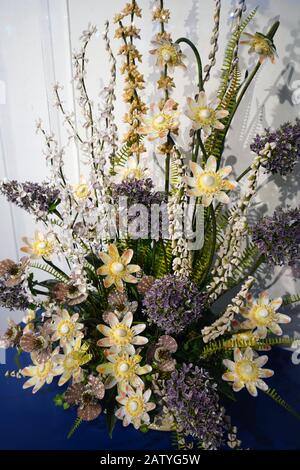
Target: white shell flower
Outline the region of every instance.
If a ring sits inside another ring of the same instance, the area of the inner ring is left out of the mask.
[[[59,352],[59,348],[53,351],[51,358],[47,361],[39,364],[35,358],[34,354],[31,355],[32,359],[33,365],[27,366],[21,371],[22,375],[26,377],[31,377],[24,383],[23,388],[25,389],[31,387],[33,387],[32,393],[36,393],[45,383],[50,384],[53,380],[54,376],[60,375],[61,372],[59,366],[53,361],[53,357]]]
[[[63,347],[69,344],[73,344],[76,339],[81,338],[85,335],[81,332],[84,326],[82,323],[78,323],[79,314],[74,314],[71,316],[67,310],[63,309],[58,312],[59,313],[52,316],[52,321],[51,328],[53,333],[52,338],[51,336],[52,341],[60,341],[60,345]]]
[[[220,104],[220,100],[216,100],[208,104],[206,95],[204,91],[201,91],[198,96],[197,101],[195,101],[191,98],[187,98],[188,109],[186,114],[193,122],[193,127],[195,130],[202,129],[205,135],[209,135],[212,129],[213,128],[221,130],[224,129],[224,125],[220,121],[219,119],[222,119],[228,116],[229,112],[224,109],[217,109]]]
[[[134,387],[139,387],[144,388],[144,383],[139,376],[148,373],[152,371],[152,367],[149,365],[140,366],[139,364],[143,358],[139,355],[130,355],[126,354],[107,354],[108,363],[100,364],[97,368],[98,373],[103,376],[108,376],[105,382],[105,388],[109,389],[118,384],[120,390],[124,391],[128,383]]]
[[[257,397],[257,388],[258,388],[264,391],[268,390],[268,386],[262,379],[271,377],[275,373],[269,369],[261,369],[268,362],[268,356],[265,355],[254,358],[254,353],[252,349],[248,348],[242,353],[240,349],[236,348],[234,351],[234,361],[226,359],[222,362],[229,370],[223,374],[222,378],[226,381],[233,382],[232,386],[234,391],[237,392],[246,387],[248,391],[252,396]]]
[[[152,410],[157,406],[153,402],[149,402],[151,394],[150,388],[143,393],[143,389],[139,387],[135,390],[128,385],[125,391],[120,393],[115,399],[122,405],[115,413],[116,417],[123,420],[123,426],[127,426],[132,423],[135,429],[139,429],[142,423],[149,424],[150,422],[150,417],[148,412]]]
[[[110,312],[107,316],[107,320],[109,327],[102,324],[97,326],[97,328],[105,337],[98,341],[98,346],[110,348],[110,351],[114,353],[126,352],[132,355],[135,353],[135,349],[133,345],[145,345],[148,341],[147,337],[139,336],[139,334],[146,329],[146,324],[138,324],[131,327],[133,319],[133,316],[131,312],[127,312],[121,322],[114,313]]]
[[[210,205],[214,199],[222,203],[228,204],[231,200],[225,192],[237,188],[237,183],[234,181],[225,179],[232,171],[232,166],[227,166],[221,169],[217,170],[217,162],[215,156],[210,156],[207,161],[204,169],[198,164],[194,162],[190,162],[190,168],[194,176],[184,178],[185,182],[192,188],[186,192],[190,196],[201,197],[201,202],[206,208]]]
[[[21,247],[21,251],[26,253],[33,259],[37,259],[43,257],[49,259],[54,254],[55,246],[55,242],[53,234],[43,234],[42,232],[36,231],[34,235],[34,239],[30,239],[24,236],[22,239],[26,246]]]
[[[114,182],[116,183],[120,183],[125,180],[129,180],[134,179],[140,180],[144,178],[146,173],[145,169],[141,168],[135,156],[132,156],[128,158],[128,159],[125,166],[120,166],[120,165],[115,168],[116,174],[113,178]]]
[[[83,377],[83,372],[81,366],[87,363],[92,359],[92,355],[87,353],[87,349],[88,349],[85,345],[81,345],[81,337],[75,341],[74,347],[69,344],[64,347],[64,354],[57,354],[53,356],[53,361],[56,365],[58,371],[61,376],[58,383],[59,387],[63,385],[72,378],[74,383],[82,381]]]
[[[260,293],[258,299],[255,301],[252,295],[247,295],[247,303],[246,307],[241,307],[240,312],[246,319],[241,325],[241,329],[249,329],[254,330],[257,336],[262,339],[267,336],[268,330],[278,336],[282,335],[282,330],[278,324],[287,324],[292,320],[289,316],[276,312],[282,304],[282,298],[278,298],[270,301],[268,293],[264,291]]]

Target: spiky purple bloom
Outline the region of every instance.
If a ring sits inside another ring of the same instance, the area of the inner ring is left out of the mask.
[[[209,449],[214,450],[220,448],[225,427],[224,415],[219,403],[219,397],[216,390],[216,386],[212,381],[207,371],[191,364],[183,364],[181,368],[172,372],[171,377],[166,383],[166,394],[164,398],[167,408],[173,415],[179,428],[185,435],[190,436],[199,440],[205,449]]]
[[[8,181],[4,181],[0,182],[0,193],[6,197],[8,201],[17,205],[17,206],[34,215],[38,218],[42,217],[48,214],[49,208],[59,197],[59,190],[52,187],[46,182],[40,184],[40,183],[27,182],[21,183],[16,180],[12,180]]]
[[[272,217],[268,216],[261,219],[252,229],[252,236],[253,240],[258,246],[262,254],[266,255],[267,260],[272,264],[277,265],[294,265],[300,261],[300,213],[299,208],[286,210],[279,208],[274,213]]]
[[[0,306],[7,308],[11,310],[24,310],[29,307],[29,300],[23,285],[19,284],[12,287],[6,287],[4,280],[0,280]]]
[[[275,131],[271,131],[270,129],[265,129],[265,133],[262,135],[257,135],[250,146],[251,150],[257,154],[259,154],[264,148],[267,143],[276,143],[275,148],[271,152],[270,156],[266,158],[262,165],[266,170],[268,172],[274,174],[278,173],[282,175],[286,175],[292,171],[299,158],[300,152],[300,120],[298,117],[294,124],[287,122]]]
[[[170,274],[160,279],[156,280],[144,297],[143,304],[147,318],[168,334],[179,334],[188,326],[202,317],[204,305],[204,298],[195,284],[193,284],[190,280],[178,278],[177,276]]]

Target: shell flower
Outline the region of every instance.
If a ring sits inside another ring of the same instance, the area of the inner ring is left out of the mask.
[[[240,307],[240,313],[247,319],[241,323],[241,328],[255,330],[256,335],[261,339],[265,338],[267,336],[268,330],[278,336],[282,335],[282,330],[278,324],[287,324],[292,320],[289,316],[276,312],[282,304],[282,299],[278,298],[274,300],[270,300],[267,292],[261,292],[257,300],[254,300],[253,295],[248,295],[247,300],[247,307]]]
[[[179,121],[178,117],[180,113],[175,109],[176,105],[175,101],[172,99],[168,99],[164,105],[161,111],[155,112],[155,106],[153,103],[150,107],[151,115],[152,116],[143,118],[143,122],[142,126],[138,128],[139,134],[148,136],[148,140],[151,141],[158,139],[162,139],[166,138],[169,132],[178,133]]]
[[[108,323],[109,314],[113,311],[120,321],[124,317],[127,312],[131,312],[133,315],[136,311],[138,306],[138,302],[134,301],[131,302],[128,298],[126,292],[120,292],[115,290],[110,292],[108,296],[108,306],[107,310],[103,313],[102,317],[104,322]]]
[[[116,417],[123,420],[123,426],[125,427],[129,425],[129,424],[133,424],[135,429],[139,429],[142,423],[150,424],[150,417],[148,412],[152,410],[156,407],[155,403],[149,401],[151,394],[151,390],[149,389],[144,392],[142,388],[139,387],[135,390],[128,385],[126,388],[126,392],[121,392],[115,399],[122,405],[115,413]]]
[[[24,280],[24,276],[27,268],[29,264],[29,257],[22,257],[19,263],[16,263],[10,259],[6,259],[0,262],[0,278],[4,278],[5,280],[4,284],[8,287],[13,287],[19,284]]]
[[[76,313],[71,316],[67,310],[64,309],[59,311],[59,313],[52,316],[52,320],[51,328],[53,333],[52,337],[52,341],[60,341],[60,345],[63,347],[67,345],[72,343],[79,338],[83,338],[84,334],[80,331],[83,329],[84,325],[77,322],[79,315]]]
[[[159,67],[163,67],[168,66],[171,72],[176,66],[180,66],[186,68],[185,63],[184,65],[183,59],[185,59],[185,55],[182,52],[179,45],[175,44],[170,41],[165,39],[160,40],[152,41],[152,44],[157,47],[153,50],[149,50],[150,54],[156,55],[157,59],[156,63]]]
[[[124,390],[127,385],[129,384],[134,387],[144,387],[144,383],[139,376],[151,372],[152,368],[150,365],[139,366],[139,364],[143,358],[139,355],[129,355],[125,353],[123,354],[109,354],[107,357],[109,362],[99,365],[97,368],[98,373],[102,376],[108,376],[105,382],[105,388],[109,389],[118,384],[120,390]]]
[[[135,179],[140,180],[144,178],[145,176],[145,169],[141,168],[135,156],[130,156],[127,161],[125,166],[116,166],[115,170],[116,174],[113,179],[116,184],[120,183],[125,180]]]
[[[21,327],[17,324],[11,319],[8,319],[8,327],[4,334],[0,337],[0,348],[4,348],[6,349],[12,347],[18,346],[22,333]]]
[[[102,324],[97,326],[97,329],[106,337],[101,339],[97,342],[98,346],[110,348],[111,353],[116,353],[125,352],[132,355],[135,353],[134,345],[145,345],[148,341],[147,337],[139,336],[139,334],[146,329],[146,324],[140,323],[132,327],[133,314],[129,311],[120,322],[118,318],[114,313],[108,314],[107,319],[110,327]]]
[[[229,112],[224,109],[217,109],[220,104],[220,100],[216,100],[208,104],[206,95],[204,91],[201,91],[198,96],[197,101],[195,101],[191,98],[187,98],[187,102],[188,108],[186,114],[193,122],[193,128],[197,130],[202,128],[204,133],[206,136],[210,134],[212,129],[213,128],[221,130],[224,129],[224,124],[221,123],[220,120],[228,116]]]
[[[83,372],[81,366],[89,362],[92,358],[92,354],[87,353],[88,346],[80,344],[82,339],[78,338],[73,346],[69,344],[64,347],[64,354],[57,354],[53,357],[53,361],[56,365],[61,376],[58,383],[59,387],[63,385],[72,378],[75,383],[80,382],[83,378]]]
[[[32,357],[33,365],[26,367],[21,371],[22,375],[26,377],[31,377],[24,383],[23,388],[25,389],[31,387],[33,387],[32,393],[36,393],[44,384],[48,384],[52,383],[54,377],[61,374],[60,369],[57,364],[54,363],[53,358],[58,352],[60,348],[56,348],[56,350],[54,350],[50,359],[42,363],[38,363],[36,359],[33,354]]]
[[[37,259],[42,257],[50,259],[54,252],[55,248],[55,244],[53,235],[49,234],[44,234],[38,231],[36,231],[33,239],[28,239],[27,237],[23,237],[22,240],[27,246],[21,247],[21,251],[26,253],[33,259]]]
[[[137,283],[138,281],[132,274],[140,271],[139,265],[129,264],[132,258],[133,254],[133,250],[129,249],[125,250],[123,254],[120,257],[117,247],[113,244],[108,245],[108,253],[102,252],[99,253],[99,258],[103,261],[104,265],[97,269],[97,274],[107,277],[103,280],[104,287],[108,288],[113,285],[115,285],[117,290],[121,292],[124,290],[124,282],[131,283]]]
[[[210,205],[214,199],[222,203],[227,204],[231,201],[225,191],[234,190],[237,186],[236,181],[224,179],[232,172],[232,166],[227,166],[221,169],[217,170],[217,164],[215,156],[210,156],[207,161],[204,170],[201,166],[194,162],[190,162],[190,166],[193,176],[191,177],[185,177],[185,182],[192,188],[186,192],[190,196],[201,197],[201,202],[206,208]]]
[[[223,374],[222,378],[226,381],[233,382],[232,386],[234,391],[237,392],[246,387],[248,391],[252,396],[257,397],[257,388],[258,388],[264,391],[268,390],[268,386],[262,379],[271,377],[275,373],[271,370],[262,368],[268,360],[268,356],[265,355],[254,358],[254,353],[252,349],[247,347],[243,354],[240,349],[236,348],[234,351],[234,361],[226,359],[222,362],[229,370]]]
[[[257,32],[253,35],[248,33],[242,33],[249,39],[240,41],[241,44],[250,45],[249,53],[255,53],[259,55],[259,60],[262,64],[268,57],[274,65],[275,62],[276,48],[273,41],[269,38],[261,33]]]
[[[80,176],[80,180],[79,184],[74,185],[73,188],[73,195],[77,202],[84,202],[90,196],[91,192],[90,186],[88,184],[83,176]]]
[[[105,389],[103,384],[99,378],[92,375],[90,375],[86,384],[80,383],[76,383],[69,385],[64,395],[67,403],[71,405],[78,405],[77,414],[78,417],[86,421],[91,421],[97,418],[100,414],[102,410],[100,402],[103,398],[105,393]]]

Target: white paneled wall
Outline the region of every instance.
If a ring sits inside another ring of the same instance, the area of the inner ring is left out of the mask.
[[[0,0],[0,177],[15,178],[21,180],[42,181],[47,174],[42,152],[42,141],[35,131],[35,120],[41,118],[45,127],[55,132],[61,145],[66,141],[66,133],[63,129],[62,120],[53,106],[51,85],[57,81],[64,85],[63,95],[67,109],[75,112],[77,122],[80,126],[80,117],[75,103],[74,90],[71,80],[71,51],[78,46],[78,37],[89,22],[97,25],[100,32],[106,19],[111,20],[111,38],[114,28],[111,18],[126,4],[124,0],[23,0]],[[281,26],[276,39],[279,57],[275,65],[265,64],[261,69],[234,123],[234,129],[227,148],[228,161],[237,163],[237,169],[242,170],[250,161],[249,143],[254,134],[265,126],[276,126],[299,115],[299,104],[295,103],[295,88],[300,88],[300,42],[298,37],[300,4],[299,0],[261,0],[259,10],[249,30],[265,32],[274,19],[280,19]],[[174,38],[185,36],[193,40],[199,48],[205,64],[209,51],[209,37],[212,24],[213,0],[166,0],[166,6],[171,9],[171,22],[169,27]],[[32,233],[33,225],[31,217],[0,199],[0,259],[7,257],[18,258],[21,237]],[[142,68],[146,78],[147,88],[145,95],[148,101],[155,100],[155,80],[158,72],[153,65],[153,57],[147,54],[155,30],[151,18],[151,11],[156,1],[140,0],[143,11],[143,19],[135,21],[142,30],[142,40],[138,45],[145,58]],[[96,102],[99,92],[108,79],[108,63],[100,33],[89,48],[89,73],[87,82],[92,99]],[[297,205],[297,196],[296,176],[285,180],[277,179],[278,187],[273,183],[267,188],[263,183],[259,198],[262,207],[266,203],[270,210],[282,202],[283,194],[287,194],[288,202],[293,205]],[[189,61],[188,74],[176,70],[177,89],[174,96],[183,105],[186,97],[195,94],[195,69],[190,51],[184,49]],[[230,24],[229,17],[236,4],[235,0],[222,0],[222,22],[218,57],[220,66]],[[275,295],[296,290],[295,275],[286,269],[271,288]],[[74,146],[67,151],[66,166],[71,179],[75,181],[84,169],[80,168],[78,149]],[[116,110],[119,127],[123,130],[122,117],[124,110],[121,98],[123,82],[119,76],[117,86],[118,102]],[[212,96],[217,86],[218,68],[216,68],[207,90]],[[242,68],[254,63],[245,49],[241,62]],[[0,331],[4,328],[7,312],[0,311]],[[259,1],[248,0],[248,10],[255,7]],[[179,142],[186,148],[185,132]],[[113,46],[116,53],[120,41],[115,40]],[[188,122],[183,117],[183,125]]]

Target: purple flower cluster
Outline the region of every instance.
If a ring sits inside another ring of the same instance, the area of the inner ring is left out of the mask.
[[[178,334],[191,324],[201,318],[204,306],[204,298],[195,284],[188,280],[179,278],[174,275],[170,274],[160,279],[156,280],[144,297],[143,304],[146,314],[151,321],[168,334]]]
[[[52,187],[47,182],[39,184],[40,183],[27,182],[21,183],[16,180],[12,180],[8,181],[2,181],[0,184],[0,193],[6,197],[8,201],[13,203],[23,209],[39,218],[47,214],[48,214],[50,205],[58,199],[59,195],[59,190]]]
[[[168,211],[164,193],[155,191],[151,177],[144,179],[127,179],[118,184],[112,184],[112,199],[117,203],[121,198],[127,197],[128,221],[131,226],[129,229],[129,235],[133,238],[164,238],[168,236]],[[151,218],[151,206],[153,210],[155,204],[157,207],[157,218],[154,211]],[[136,232],[131,232],[131,229],[136,230]],[[137,229],[138,225],[142,228]]]
[[[262,135],[257,135],[250,146],[251,150],[257,154],[259,154],[264,148],[267,143],[275,143],[276,145],[274,149],[272,149],[270,155],[262,164],[267,171],[273,174],[278,173],[282,175],[286,175],[292,171],[299,158],[300,152],[300,119],[297,117],[295,124],[288,122],[284,124],[278,129],[272,132],[270,129],[265,129],[265,133]]]
[[[164,194],[153,190],[154,188],[151,178],[141,179],[137,179],[127,179],[118,184],[112,184],[112,197],[115,201],[120,197],[128,197],[128,206],[135,204],[142,204],[148,207],[152,204],[161,204],[164,200]]]
[[[28,297],[24,288],[21,283],[12,287],[7,287],[4,281],[0,279],[0,306],[4,307],[11,310],[24,310],[29,307],[29,302]]]
[[[225,425],[224,416],[221,408],[219,404],[219,397],[214,384],[206,371],[190,364],[183,364],[181,369],[173,371],[171,377],[166,383],[166,390],[165,401],[168,409],[174,417],[178,427],[182,430],[184,434],[200,440],[203,447],[208,450],[213,450],[217,449],[221,446]]]
[[[275,211],[272,217],[267,216],[261,219],[252,229],[252,239],[258,246],[262,254],[266,255],[267,260],[272,264],[277,265],[294,265],[300,261],[300,213],[299,208],[286,210],[280,208]]]

